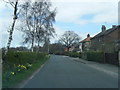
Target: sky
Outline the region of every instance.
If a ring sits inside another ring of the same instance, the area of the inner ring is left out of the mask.
[[[56,8],[57,12],[56,17],[56,22],[54,23],[54,27],[57,35],[53,38],[51,38],[51,43],[57,42],[57,41],[65,31],[70,30],[71,30],[78,34],[81,38],[81,40],[87,37],[87,34],[90,34],[91,38],[100,32],[101,32],[101,26],[104,25],[105,25],[107,29],[111,28],[113,24],[114,25],[118,25],[118,0],[51,0],[52,4],[52,9]],[[2,1],[0,1],[0,42],[0,47],[6,47],[8,38],[8,31],[12,23],[13,9],[11,6]],[[22,32],[19,31],[15,28],[13,35],[13,39],[11,43],[11,47],[16,47],[24,45],[22,43],[23,39],[22,36]],[[18,25],[19,21],[17,21],[16,26]]]

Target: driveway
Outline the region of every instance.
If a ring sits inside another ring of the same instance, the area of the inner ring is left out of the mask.
[[[112,74],[112,75],[107,72],[100,70],[95,67],[92,67],[89,63],[85,63],[76,61],[69,57],[65,56],[56,55],[52,55],[50,59],[42,68],[38,73],[33,76],[32,77],[24,86],[23,84],[23,88],[118,88],[118,78],[116,74]],[[114,71],[113,73],[115,73]]]

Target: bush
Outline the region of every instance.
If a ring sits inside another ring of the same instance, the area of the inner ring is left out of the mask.
[[[104,62],[104,53],[103,52],[91,51],[86,53],[87,55],[87,60],[90,61],[103,62]]]
[[[19,52],[13,51],[9,51],[5,57],[2,59],[6,61],[5,62],[11,66],[13,66],[15,64],[23,64],[24,65],[28,63],[33,63],[38,61],[39,60],[43,59],[45,57],[46,53],[42,53],[30,52]]]
[[[86,60],[87,58],[87,53],[86,52],[82,52],[81,54],[81,58]]]
[[[77,57],[81,58],[81,54],[77,52],[70,52],[69,51],[68,56],[73,57]]]

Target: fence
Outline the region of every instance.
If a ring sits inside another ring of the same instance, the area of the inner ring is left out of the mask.
[[[119,56],[118,58],[118,53],[105,53],[105,62],[110,64],[119,65],[119,59],[118,61]]]

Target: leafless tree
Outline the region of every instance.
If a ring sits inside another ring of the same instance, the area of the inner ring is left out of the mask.
[[[23,24],[22,25],[20,29],[24,34],[23,36],[24,40],[23,43],[30,43],[31,45],[31,51],[33,51],[34,42],[35,38],[35,34],[34,36],[35,32],[35,17],[34,10],[32,9],[34,9],[31,4],[31,2],[25,2],[22,6],[22,10],[20,14],[21,14],[21,18],[20,18]]]
[[[14,29],[16,21],[18,17],[17,17],[20,11],[19,9],[18,11],[18,0],[12,1],[8,0],[10,1],[4,1],[9,4],[13,7],[13,12],[14,10],[13,15],[13,21],[11,26],[9,31],[8,29],[9,35],[9,36],[6,49],[6,53],[5,54],[7,53],[10,47],[10,45],[12,40],[12,36]]]
[[[50,41],[50,37],[54,37],[55,34],[56,36],[55,31],[53,26],[53,22],[55,22],[56,10],[56,8],[53,12],[49,12],[49,13],[45,20],[46,23],[45,24],[46,29],[45,32],[44,37],[45,37],[44,41],[45,39],[45,45],[47,49],[48,54],[49,52],[49,47]]]
[[[21,13],[23,17],[22,23],[24,21],[25,21],[24,24],[26,24],[27,28],[23,29],[24,34],[25,33],[24,37],[25,36],[24,40],[26,40],[23,42],[27,43],[31,43],[31,48],[33,52],[34,43],[37,43],[39,48],[39,44],[44,41],[45,41],[45,40],[49,35],[49,37],[54,35],[52,34],[56,32],[55,31],[53,27],[53,22],[55,22],[55,9],[54,11],[50,11],[50,9],[51,3],[46,0],[43,0],[39,2],[32,2],[34,3],[27,2],[23,5],[23,9]]]
[[[69,48],[74,44],[78,44],[80,39],[81,38],[77,35],[79,34],[77,34],[73,31],[66,31],[62,36],[60,39],[60,40],[67,48],[69,52]]]

